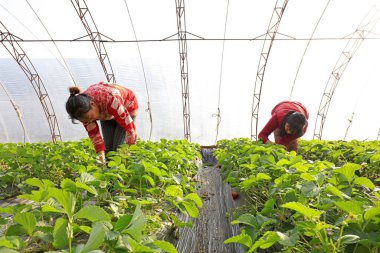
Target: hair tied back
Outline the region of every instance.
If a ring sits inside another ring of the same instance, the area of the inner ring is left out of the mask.
[[[76,86],[71,86],[73,87],[69,87],[69,91],[71,96],[74,96],[80,93],[80,88]]]

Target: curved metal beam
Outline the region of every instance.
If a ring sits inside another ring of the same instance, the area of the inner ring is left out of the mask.
[[[253,102],[252,106],[251,125],[251,138],[257,140],[258,128],[258,116],[260,101],[262,86],[264,78],[267,62],[280,22],[286,7],[289,0],[278,0],[275,5],[267,31],[265,35],[264,43],[262,49],[259,61],[254,88]],[[254,125],[255,127],[255,134],[253,130]]]
[[[38,74],[35,68],[30,60],[17,41],[20,39],[8,31],[8,30],[0,20],[0,41],[11,55],[20,67],[25,74],[32,85],[39,99],[42,106],[49,125],[53,143],[55,143],[57,140],[61,140],[61,136],[57,119],[55,114],[54,109],[49,96],[45,87],[42,80]]]
[[[190,116],[189,97],[188,74],[187,48],[187,37],[185,13],[185,4],[184,0],[175,0],[176,6],[176,11],[178,34],[179,48],[180,64],[181,76],[182,94],[183,110],[184,132],[184,136],[186,140],[191,141],[190,126]]]
[[[329,108],[331,103],[332,98],[339,81],[344,73],[346,69],[348,64],[356,52],[359,48],[366,37],[372,30],[375,26],[378,21],[374,14],[367,23],[362,22],[351,36],[334,67],[329,78],[324,90],[319,106],[314,130],[313,139],[317,139],[321,140],[324,126]],[[368,14],[365,19],[369,20],[368,19]]]
[[[112,66],[104,44],[103,42],[103,38],[113,40],[99,32],[85,1],[86,0],[71,0],[72,3],[79,17],[87,32],[87,36],[90,38],[95,49],[101,64],[104,72],[106,76],[107,81],[112,83],[116,83],[116,81]]]

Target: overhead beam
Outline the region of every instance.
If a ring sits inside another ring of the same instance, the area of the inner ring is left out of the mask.
[[[88,35],[81,38],[89,37],[94,47],[106,77],[107,81],[111,83],[116,83],[116,80],[111,63],[105,46],[103,40],[113,40],[108,37],[100,33],[90,12],[85,1],[86,0],[71,0],[72,3]],[[80,40],[75,40],[78,41]]]
[[[264,35],[264,41],[260,56],[254,87],[253,100],[252,106],[251,121],[251,139],[257,140],[258,130],[258,118],[260,103],[263,82],[265,74],[266,67],[269,55],[271,51],[279,26],[281,20],[288,2],[290,0],[277,0],[268,26],[267,31]]]

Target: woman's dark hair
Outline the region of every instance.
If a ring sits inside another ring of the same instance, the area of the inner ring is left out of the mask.
[[[81,118],[91,109],[91,107],[90,103],[92,99],[88,95],[84,94],[80,94],[79,95],[80,91],[79,87],[74,86],[69,88],[70,93],[70,97],[68,99],[66,103],[66,110],[70,117],[73,123],[76,123],[75,120],[79,120]]]
[[[288,134],[286,133],[285,129],[285,125],[286,123],[288,124],[290,129],[292,130],[293,134],[297,136],[297,138],[302,136],[304,133],[303,129],[306,123],[306,118],[302,113],[293,111],[289,111],[284,117],[280,127],[280,136],[284,136]]]

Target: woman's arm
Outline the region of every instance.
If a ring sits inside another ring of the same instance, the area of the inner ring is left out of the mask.
[[[273,114],[271,118],[264,127],[261,131],[258,136],[259,139],[263,140],[264,144],[265,143],[271,142],[268,137],[275,129],[279,128],[279,125],[276,116],[276,114]]]
[[[96,121],[92,121],[94,122],[87,123],[83,123],[83,124],[94,147],[97,153],[98,153],[105,150],[105,146],[101,135],[100,132],[99,127]]]

